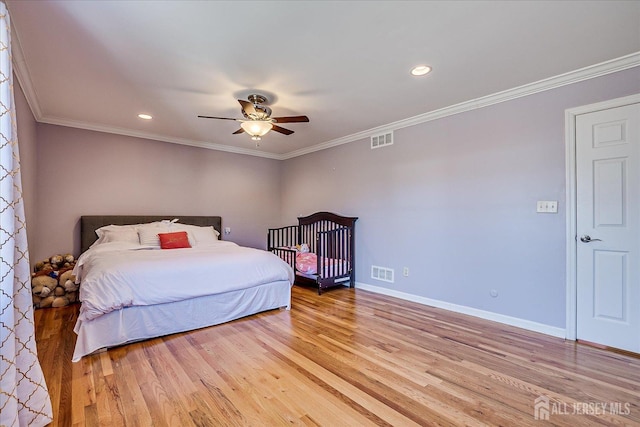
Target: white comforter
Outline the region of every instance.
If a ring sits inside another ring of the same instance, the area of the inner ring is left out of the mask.
[[[82,302],[79,319],[86,321],[123,307],[159,304],[247,288],[270,282],[286,280],[293,284],[294,274],[290,266],[275,255],[266,251],[243,247],[231,242],[220,241],[213,244],[190,248],[161,250],[124,242],[105,243],[93,247],[80,256],[74,270],[77,280],[81,284],[79,297]]]

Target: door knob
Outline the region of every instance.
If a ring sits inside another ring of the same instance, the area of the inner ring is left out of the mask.
[[[600,239],[593,239],[588,235],[584,235],[580,237],[580,240],[585,243],[587,243],[597,241],[603,241]]]

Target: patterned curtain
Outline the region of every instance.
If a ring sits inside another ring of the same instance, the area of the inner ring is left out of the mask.
[[[30,278],[30,269],[22,193],[14,104],[10,36],[10,22],[6,5],[0,1],[0,281],[0,426],[43,426],[52,421],[51,403],[36,351]]]

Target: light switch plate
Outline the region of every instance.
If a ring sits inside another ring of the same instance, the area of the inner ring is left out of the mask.
[[[557,213],[558,211],[558,202],[556,201],[537,201],[537,208],[536,212],[539,213]]]

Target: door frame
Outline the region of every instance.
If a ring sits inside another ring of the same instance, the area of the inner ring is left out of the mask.
[[[640,102],[640,93],[624,97],[573,108],[565,110],[565,153],[566,175],[566,191],[565,198],[567,206],[565,210],[566,218],[566,320],[565,333],[566,339],[577,340],[577,230],[576,224],[577,220],[576,191],[577,184],[576,171],[576,116],[603,110],[620,107]]]

